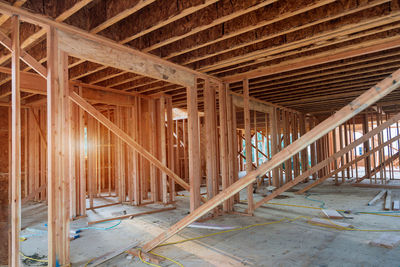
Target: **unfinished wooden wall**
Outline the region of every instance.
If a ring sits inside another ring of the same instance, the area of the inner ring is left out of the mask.
[[[0,238],[2,241],[0,245],[0,265],[8,265],[8,254],[9,246],[8,248],[9,232],[9,167],[9,112],[9,107],[0,107],[0,173],[0,188],[1,192],[0,197]]]

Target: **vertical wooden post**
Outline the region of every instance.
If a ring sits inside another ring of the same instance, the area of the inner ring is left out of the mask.
[[[55,28],[50,27],[47,38],[47,49],[48,67],[47,88],[48,142],[48,244],[48,266],[56,266],[56,258],[60,265],[64,265],[69,264],[69,196],[69,183],[70,179],[69,174],[68,156],[69,152],[69,122],[68,118],[69,106],[67,101],[69,92],[68,83],[68,60],[67,55],[59,50],[58,45],[58,35]]]
[[[157,151],[156,146],[157,142],[156,141],[156,118],[155,114],[156,108],[154,99],[150,99],[149,101],[149,105],[150,125],[150,151],[155,157]],[[151,199],[154,203],[155,202],[159,200],[158,195],[158,186],[156,174],[156,167],[152,164],[150,164],[150,181]]]
[[[160,122],[159,120],[160,127],[160,131],[161,153],[161,162],[165,165],[167,165],[167,153],[166,149],[167,143],[166,137],[165,116],[165,96],[162,95],[160,98],[160,111],[159,116]],[[164,204],[168,203],[168,190],[167,175],[163,172],[161,172],[162,194],[162,200]]]
[[[19,37],[20,33],[19,30],[20,24],[18,16],[12,16],[11,20],[12,58],[12,65],[11,106],[11,169],[10,167],[11,173],[11,266],[20,266],[20,257],[19,253],[20,249],[19,243],[21,224],[21,146],[21,131],[20,98],[20,41]]]
[[[184,146],[183,155],[184,153],[183,159],[183,163],[185,178],[188,183],[189,178],[189,174],[188,157],[188,144],[187,127],[187,122],[184,118],[182,121],[182,125],[183,139]]]
[[[277,121],[278,119],[277,108],[273,107],[273,111],[270,118],[271,126],[270,125],[271,131],[271,157],[275,155],[278,151],[277,146],[278,148],[278,144],[277,140],[278,136],[277,129]],[[280,187],[279,176],[279,171],[278,167],[275,167],[272,172],[272,185],[276,187]]]
[[[191,212],[200,206],[200,194],[201,172],[201,159],[200,155],[199,134],[198,111],[197,104],[197,87],[195,84],[194,86],[186,88],[187,96],[188,122],[188,141],[189,149],[188,153],[189,159],[189,170],[190,192],[190,208]]]
[[[304,173],[308,168],[308,150],[307,148],[301,151],[301,165],[302,173]],[[299,118],[300,124],[300,136],[303,136],[306,132],[305,118],[304,114],[300,114]],[[307,178],[303,181],[308,182],[308,178]]]
[[[216,167],[216,160],[217,162],[216,153],[216,145],[217,147],[216,138],[216,126],[215,128],[216,120],[216,95],[215,88],[210,86],[209,80],[205,80],[204,95],[204,110],[206,133],[206,174],[207,194],[207,198],[210,199],[215,196],[218,192],[215,192],[215,179],[217,179]]]
[[[249,84],[248,79],[244,79],[243,82],[244,109],[245,136],[246,154],[246,173],[249,174],[252,170],[252,157],[251,134],[250,116],[249,101]],[[247,192],[248,208],[247,210],[249,214],[253,214],[254,209],[253,194],[253,190],[252,185],[248,185],[250,186],[247,186]]]
[[[253,114],[254,116],[254,132],[255,132],[254,136],[255,152],[255,156],[256,164],[255,164],[258,168],[259,163],[259,159],[258,146],[258,140],[257,123],[257,111],[254,110]]]
[[[311,166],[313,166],[317,164],[316,159],[316,142],[314,142],[310,145],[311,155]],[[311,118],[310,119],[310,129],[314,128],[316,124],[315,122],[315,118],[313,117]],[[314,172],[312,175],[312,179],[315,180],[316,180],[317,176],[317,173]]]
[[[352,121],[353,131],[353,140],[356,140],[356,136],[355,123],[355,118],[354,116]],[[358,165],[356,160],[355,165],[356,175],[356,179],[357,181],[359,177],[358,176]],[[357,147],[355,147],[354,150],[354,158],[357,158]],[[337,174],[336,175],[337,177]]]
[[[85,148],[85,113],[80,107],[79,109],[79,171],[80,179],[79,177],[80,183],[80,214],[81,216],[86,215],[86,171]],[[80,85],[79,90],[80,95],[82,95],[82,88]]]
[[[333,147],[333,153],[336,153],[337,151],[337,141],[336,132],[336,128],[332,130]],[[338,175],[339,174],[335,173],[335,184],[338,185]],[[338,168],[337,163],[337,159],[335,159],[334,164],[334,169],[336,170]]]
[[[282,112],[283,126],[284,146],[286,147],[291,144],[290,143],[291,136],[290,125],[290,120],[289,120],[291,117],[289,112],[285,111]],[[293,164],[294,162],[294,158],[289,158],[289,159],[285,161],[285,183],[286,183],[292,180],[292,161],[293,159]],[[292,121],[292,130],[293,128],[293,119]]]
[[[140,187],[139,165],[139,160],[137,151],[133,150],[132,152],[133,164],[133,171],[132,169],[133,175],[133,202],[136,206],[137,205],[141,204]],[[139,116],[139,100],[140,102],[139,96],[135,97],[135,103],[132,111],[133,113],[133,136],[135,141],[139,143],[139,123],[138,123],[141,118]]]
[[[223,190],[229,186],[229,167],[228,144],[228,140],[227,117],[227,96],[226,91],[227,89],[225,84],[219,87],[219,112],[220,118],[219,116],[220,126],[220,156],[221,168],[222,190]],[[229,210],[229,205],[228,201],[223,201],[223,211],[228,212]]]
[[[371,179],[371,169],[370,160],[370,156],[367,156],[364,161],[365,171],[366,179]],[[368,124],[368,118],[367,114],[363,114],[362,118],[363,118],[362,126],[363,128],[363,134],[364,134],[368,133],[369,129]],[[369,152],[369,139],[368,139],[364,142],[363,146],[364,154],[368,152]]]
[[[174,139],[173,134],[174,130],[174,126],[172,110],[172,99],[170,96],[167,100],[167,121],[168,137],[168,167],[176,173],[177,173],[177,169],[176,166],[175,161],[179,160],[174,158]],[[174,180],[170,177],[169,178],[169,201],[171,202],[175,201],[175,184]]]
[[[233,106],[232,97],[229,92],[229,88],[227,86],[226,88],[226,100],[227,128],[227,133],[228,140],[227,138],[228,158],[228,185],[229,187],[232,183],[233,185],[234,177],[234,171],[235,173],[234,166],[234,154],[236,154],[236,149],[234,146],[233,120],[233,115],[232,117],[233,110]],[[229,211],[232,211],[234,202],[233,198],[229,198],[228,205]]]
[[[339,127],[339,140],[340,150],[342,150],[344,146],[343,137],[343,129],[341,124]],[[342,170],[341,174],[342,182],[344,182],[345,177],[344,179],[345,173],[344,175],[344,170]],[[341,159],[341,166],[344,166],[344,158],[342,154],[340,161]]]
[[[238,174],[239,170],[238,153],[237,154],[238,148],[238,144],[237,125],[236,110],[236,106],[232,103],[232,134],[233,138],[232,142],[232,152],[233,172],[233,179],[232,183],[236,182],[239,179]],[[240,202],[240,195],[239,193],[234,196],[234,202],[236,203]],[[232,97],[231,96],[231,100],[232,102]],[[233,211],[233,205],[231,208],[232,208]]]

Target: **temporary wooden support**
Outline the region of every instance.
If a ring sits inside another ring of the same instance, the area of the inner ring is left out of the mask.
[[[18,16],[12,16],[11,21],[11,28],[12,67],[12,78],[11,121],[11,162],[10,166],[11,176],[11,225],[11,266],[20,266],[20,247],[19,242],[21,226],[21,124],[20,81],[20,77],[19,73],[20,69],[20,22]]]
[[[175,234],[197,219],[204,215],[218,205],[244,188],[252,184],[258,176],[262,175],[283,162],[294,154],[299,152],[310,144],[363,110],[400,86],[400,69],[393,73],[393,74],[376,85],[358,97],[349,104],[341,109],[333,115],[308,132],[299,139],[278,153],[269,161],[261,165],[255,170],[245,176],[204,204],[190,214],[161,234],[143,246],[143,251],[149,251]],[[294,179],[276,190],[271,194],[255,205],[255,209],[303,180],[301,179]]]

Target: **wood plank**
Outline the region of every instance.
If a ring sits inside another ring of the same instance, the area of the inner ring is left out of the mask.
[[[229,169],[228,146],[228,140],[227,117],[227,95],[226,91],[227,89],[225,84],[220,87],[218,92],[219,100],[218,98],[219,108],[219,118],[220,138],[219,142],[220,146],[220,158],[221,176],[221,180],[222,190],[226,189],[229,184]],[[223,211],[228,213],[229,209],[229,204],[226,200],[223,204]]]
[[[308,221],[309,224],[327,226],[341,229],[342,228],[353,228],[353,226],[352,225],[348,223],[336,222],[332,222],[329,220],[318,218],[313,218]]]
[[[278,144],[277,140],[278,136],[277,123],[278,117],[278,113],[276,108],[273,108],[272,113],[270,118],[270,122],[271,126],[270,125],[271,131],[271,155],[272,157],[276,154],[278,153]],[[272,185],[276,187],[279,187],[280,183],[279,178],[279,169],[275,167],[272,171]]]
[[[333,210],[323,209],[322,211],[323,215],[327,218],[334,219],[343,219],[343,217],[340,213],[335,210]]]
[[[394,200],[393,203],[393,210],[400,210],[400,200]]]
[[[175,234],[214,208],[227,199],[253,183],[257,177],[266,173],[306,147],[310,144],[363,110],[400,86],[399,77],[400,79],[400,69],[393,73],[393,74],[376,85],[364,93],[354,100],[348,105],[344,107],[312,129],[290,145],[271,158],[271,160],[261,165],[255,170],[245,176],[201,206],[196,210],[143,246],[144,251],[149,251]],[[295,179],[279,188],[262,201],[258,203],[258,207],[302,181],[302,179]]]
[[[201,173],[200,141],[199,130],[198,105],[197,102],[197,85],[193,86],[187,88],[187,99],[188,127],[188,152],[189,164],[188,162],[189,170],[190,192],[190,210],[191,212],[200,206],[200,202],[201,194],[200,196]]]
[[[21,129],[20,86],[20,22],[18,16],[12,16],[11,21],[11,25],[12,31],[11,35],[12,41],[12,77],[11,118],[11,167],[10,165],[11,179],[10,183],[11,185],[11,254],[11,266],[20,266],[20,245],[21,213]]]
[[[167,165],[167,140],[165,123],[165,117],[166,113],[165,106],[165,100],[166,100],[164,96],[160,96],[160,111],[159,115],[160,137],[161,161],[166,167]],[[164,204],[168,204],[168,188],[167,175],[163,172],[161,176],[162,194],[162,200]]]
[[[194,74],[171,66],[163,65],[161,59],[148,55],[145,56],[139,52],[127,51],[124,49],[117,47],[110,47],[104,44],[104,42],[97,42],[84,37],[59,30],[60,40],[60,47],[69,54],[79,58],[83,58],[90,61],[131,72],[156,79],[179,84],[185,86],[194,86]]]
[[[373,246],[377,246],[387,248],[392,249],[399,245],[400,243],[400,237],[399,235],[395,235],[391,233],[384,233],[377,238],[373,240],[372,240],[368,243]]]
[[[369,201],[367,205],[370,206],[374,205],[376,201],[377,201],[383,197],[386,192],[386,190],[382,190],[370,201]]]
[[[391,190],[387,190],[385,202],[384,209],[387,210],[391,210],[392,208],[392,192]]]
[[[243,82],[244,107],[244,113],[245,135],[245,142],[246,164],[246,175],[248,175],[253,169],[252,162],[253,164],[252,157],[251,134],[250,116],[249,101],[249,83],[248,79],[244,79]],[[247,196],[248,204],[247,213],[249,214],[253,214],[254,205],[253,196],[253,188],[250,184],[247,188]]]
[[[210,199],[217,194],[214,190],[215,179],[217,179],[217,175],[216,171],[217,167],[216,164],[217,160],[216,149],[217,144],[216,135],[216,129],[215,125],[216,121],[216,92],[214,88],[210,86],[209,80],[206,80],[204,89],[205,101],[204,114],[205,118],[206,138],[206,170],[207,198]]]

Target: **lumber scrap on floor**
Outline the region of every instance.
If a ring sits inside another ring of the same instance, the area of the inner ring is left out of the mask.
[[[377,201],[383,197],[386,192],[386,190],[382,190],[370,201],[369,201],[367,205],[370,206],[374,205],[376,201]]]
[[[391,210],[392,208],[392,192],[391,190],[387,190],[386,196],[384,209],[387,210]]]

